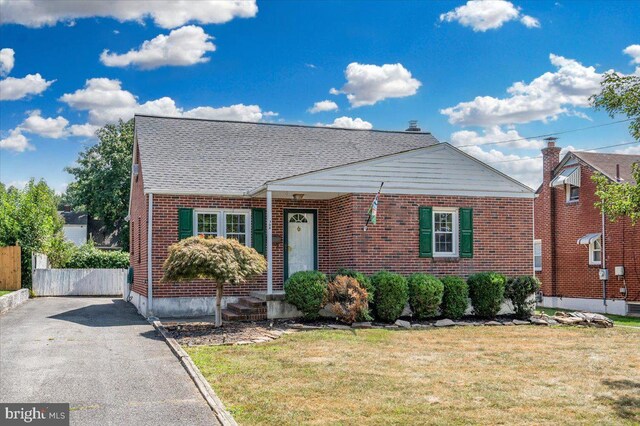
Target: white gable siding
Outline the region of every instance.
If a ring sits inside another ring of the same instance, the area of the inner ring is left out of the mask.
[[[487,196],[504,196],[534,198],[533,190],[476,160],[447,144],[440,144],[435,146],[398,154],[285,179],[268,183],[268,189],[279,191],[322,192],[377,192],[380,182],[384,182],[383,192],[403,194],[452,195]]]

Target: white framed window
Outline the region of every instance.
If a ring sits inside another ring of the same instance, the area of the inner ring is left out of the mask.
[[[432,213],[433,217],[433,257],[456,257],[458,254],[458,208],[434,208]]]
[[[579,200],[579,192],[580,188],[579,187],[568,184],[565,185],[566,201],[567,203],[580,201]]]
[[[534,255],[534,271],[541,271],[542,269],[542,242],[540,239],[536,239],[533,243]]]
[[[220,237],[233,238],[237,240],[241,243],[248,246],[250,245],[250,231],[251,227],[250,222],[251,214],[250,210],[237,210],[233,209],[223,210],[213,210],[208,209],[204,210],[194,210],[194,235],[206,238]]]
[[[601,246],[601,242],[600,238],[599,238],[592,241],[589,245],[589,265],[600,265],[601,263],[602,250]]]

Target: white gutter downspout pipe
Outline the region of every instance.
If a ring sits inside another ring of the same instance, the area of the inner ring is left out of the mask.
[[[272,191],[267,189],[266,196],[267,229],[266,231],[267,233],[267,294],[273,294],[273,268],[272,247],[273,243],[272,232]]]
[[[601,245],[601,266],[603,270],[606,270],[606,261],[605,242],[606,238],[605,237],[605,213],[603,208],[602,210],[602,222]],[[607,281],[608,280],[604,279],[602,280],[603,302],[605,310],[605,314],[607,311],[607,299],[606,295]]]
[[[147,226],[148,230],[147,241],[147,317],[153,316],[153,297],[152,260],[153,259],[152,252],[152,240],[153,218],[153,193],[149,193],[148,220]]]

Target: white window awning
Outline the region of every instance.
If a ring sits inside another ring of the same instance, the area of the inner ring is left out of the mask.
[[[579,166],[563,169],[551,182],[550,185],[552,187],[559,187],[568,184],[578,187],[580,186],[581,175]]]
[[[577,240],[577,244],[582,244],[586,245],[587,244],[591,244],[592,242],[601,238],[601,233],[591,233],[585,235]]]

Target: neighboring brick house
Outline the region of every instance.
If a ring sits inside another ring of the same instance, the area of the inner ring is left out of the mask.
[[[542,282],[543,306],[585,310],[623,315],[640,313],[640,224],[633,226],[627,217],[611,223],[594,204],[597,200],[595,193],[596,186],[591,177],[599,172],[613,181],[632,182],[632,164],[640,160],[640,155],[631,155],[585,152],[569,152],[560,160],[560,148],[555,145],[555,139],[549,138],[547,147],[543,149],[543,182],[537,192],[535,203],[535,226],[536,274]],[[602,282],[598,271],[605,267],[609,273],[609,280]]]
[[[405,132],[343,129],[306,126],[157,117],[136,115],[130,209],[131,261],[134,271],[131,300],[143,315],[169,316],[212,314],[215,284],[202,280],[185,283],[161,283],[162,265],[170,245],[191,235],[231,236],[263,253],[268,261],[268,271],[261,277],[239,287],[225,287],[224,305],[252,294],[267,300],[282,293],[284,280],[294,271],[317,269],[329,274],[344,266],[369,273],[384,269],[401,273],[425,272],[438,275],[455,274],[466,276],[477,271],[494,270],[512,275],[533,273],[533,190],[446,143],[439,143],[432,135],[412,128]],[[378,222],[364,230],[368,209],[382,181],[384,185],[378,208]]]

